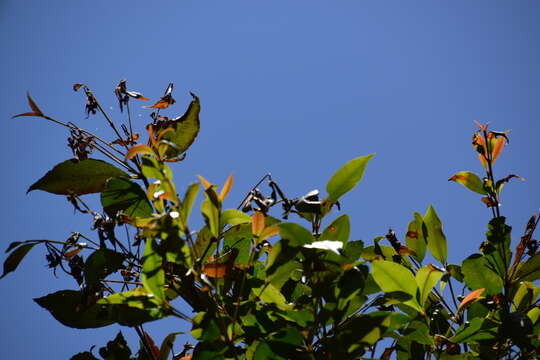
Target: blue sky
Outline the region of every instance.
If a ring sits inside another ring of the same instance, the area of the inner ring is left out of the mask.
[[[128,78],[128,87],[156,100],[170,81],[174,82],[177,104],[165,113],[174,116],[184,112],[193,90],[202,100],[201,132],[185,161],[173,166],[180,192],[200,174],[219,184],[232,172],[236,179],[227,207],[235,207],[252,185],[269,171],[292,198],[315,188],[324,189],[327,180],[346,160],[376,152],[360,185],[343,199],[341,211],[351,216],[353,238],[368,242],[392,227],[402,239],[413,211],[424,212],[431,202],[442,218],[449,245],[449,261],[457,263],[480,246],[490,214],[477,195],[446,179],[459,170],[482,171],[470,144],[474,120],[491,123],[494,130],[512,129],[509,146],[495,165],[498,178],[516,172],[528,180],[509,184],[504,190],[501,210],[514,228],[514,242],[519,238],[529,217],[540,208],[539,168],[540,98],[539,1],[274,1],[177,1],[143,2],[123,1],[57,2],[3,0],[0,4],[0,41],[2,48],[0,107],[4,137],[0,144],[4,171],[1,180],[6,206],[1,210],[2,248],[13,241],[32,239],[65,240],[73,230],[91,235],[89,218],[74,214],[65,198],[38,191],[26,195],[26,189],[54,165],[70,157],[65,130],[38,118],[10,119],[11,115],[27,111],[25,94],[28,89],[45,113],[111,138],[105,121],[96,115],[85,120],[83,95],[72,91],[73,82],[86,82],[115,119],[121,119],[112,90],[120,78]],[[35,248],[16,273],[0,280],[0,326],[3,357],[61,359],[113,339],[118,327],[79,331],[62,326],[31,300],[54,291],[77,286],[73,281],[60,274],[57,280],[46,267],[43,248]],[[189,328],[173,319],[147,325],[148,331],[159,343],[167,333]],[[145,103],[131,102],[137,129],[142,133],[149,111],[141,108]],[[132,345],[137,346],[133,330],[122,328]],[[88,202],[99,204],[90,196]]]

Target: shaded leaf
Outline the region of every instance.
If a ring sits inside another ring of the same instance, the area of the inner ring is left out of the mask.
[[[106,183],[105,187],[101,193],[101,203],[105,212],[111,217],[114,218],[119,211],[130,217],[149,217],[153,212],[152,207],[148,201],[146,194],[139,185],[125,178],[111,178]]]
[[[163,259],[159,254],[157,244],[155,239],[150,238],[146,240],[145,248],[142,259],[142,264],[143,264],[141,277],[144,287],[158,299],[165,302],[165,276],[163,268],[162,269]]]
[[[338,201],[340,197],[354,188],[362,178],[366,166],[369,161],[375,154],[371,154],[366,156],[356,158],[348,162],[342,167],[331,177],[326,186],[326,190],[329,195],[330,201],[334,202]]]
[[[521,281],[535,281],[540,279],[540,252],[537,252],[534,256],[528,259],[523,265],[519,267],[516,273],[515,278]]]
[[[89,328],[96,328],[106,326],[116,322],[112,319],[111,310],[105,305],[93,304],[89,302],[86,295],[79,291],[69,290],[62,290],[40,298],[35,298],[34,301],[44,308],[49,311],[54,318],[63,324],[70,327],[82,329]]]
[[[106,346],[99,349],[99,354],[106,360],[131,360],[130,355],[131,355],[131,351],[126,342],[120,330],[115,339],[108,342]]]
[[[125,255],[109,249],[101,249],[92,253],[86,260],[84,270],[86,285],[91,288],[98,284],[103,279],[120,269],[125,258]]]
[[[309,244],[313,242],[314,238],[311,232],[303,227],[297,224],[293,223],[283,223],[279,224],[280,230],[280,234],[282,238],[288,240],[291,246],[301,246],[305,244]]]
[[[4,262],[3,267],[3,273],[0,279],[4,277],[9,273],[15,271],[18,266],[23,259],[28,253],[37,243],[28,243],[22,245],[18,247],[8,256]],[[8,252],[12,247],[13,243],[8,247]]]
[[[28,192],[35,190],[42,190],[50,193],[62,195],[80,195],[100,192],[104,189],[106,181],[110,178],[115,177],[129,177],[129,175],[112,165],[100,160],[88,159],[79,161],[72,159],[58,164],[43,177],[35,183],[29,187]]]

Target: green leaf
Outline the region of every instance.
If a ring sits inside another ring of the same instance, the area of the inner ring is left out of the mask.
[[[234,262],[236,264],[247,265],[249,261],[251,246],[252,235],[251,230],[251,224],[241,224],[231,228],[225,233],[224,237],[223,244],[225,248],[238,249],[238,253]]]
[[[153,212],[152,207],[149,202],[145,193],[139,185],[125,178],[111,178],[106,183],[105,187],[101,193],[101,203],[105,212],[111,217],[115,217],[118,211],[121,211],[128,216],[133,217],[149,217]]]
[[[171,141],[177,148],[169,147],[166,153],[166,157],[173,158],[179,156],[189,148],[198,134],[200,127],[199,115],[200,109],[200,104],[199,99],[195,94],[191,93],[193,98],[187,110],[183,116],[166,121],[159,121],[155,127],[156,133],[168,128],[172,128],[173,132],[168,132],[163,136],[162,140]]]
[[[325,230],[324,230],[319,238],[321,240],[329,240],[340,241],[344,243],[344,244],[348,241],[350,233],[350,224],[349,215],[345,214],[335,219]]]
[[[438,269],[431,265],[429,265],[419,269],[417,273],[415,278],[420,292],[420,304],[423,308],[430,293],[444,273],[444,272]]]
[[[468,322],[465,323],[459,327],[454,335],[449,340],[454,343],[460,343],[467,342],[468,338],[469,338],[476,334],[481,328],[484,320],[481,318],[475,318]]]
[[[334,202],[338,201],[340,197],[354,188],[362,178],[366,166],[369,161],[375,154],[371,154],[366,156],[356,158],[348,162],[342,167],[331,177],[326,186],[326,190],[329,195],[330,202]]]
[[[101,327],[109,325],[115,322],[111,314],[112,310],[105,305],[93,304],[88,304],[88,296],[79,291],[69,290],[62,290],[40,298],[35,298],[34,301],[42,307],[49,311],[53,317],[61,323],[67,326],[80,329]]]
[[[141,276],[144,287],[158,299],[165,302],[165,275],[162,267],[163,261],[162,257],[158,254],[158,247],[155,239],[148,238],[146,242],[145,250],[142,259],[142,272]]]
[[[126,256],[122,254],[109,249],[101,249],[94,252],[87,258],[84,269],[84,274],[87,286],[91,288],[98,284],[103,279],[120,269]]]
[[[413,255],[418,261],[422,262],[425,256],[427,244],[424,234],[424,224],[422,216],[418,212],[413,213],[414,219],[409,223],[407,233],[405,238],[406,242],[406,246],[410,249],[414,251],[415,254]]]
[[[313,242],[314,238],[311,232],[305,228],[300,225],[293,223],[279,223],[281,238],[289,241],[289,246],[301,246],[305,244],[309,244]]]
[[[379,260],[372,263],[372,274],[373,278],[377,284],[383,291],[388,293],[397,291],[404,292],[410,295],[413,298],[403,303],[409,306],[421,312],[422,312],[422,308],[416,299],[418,288],[414,276],[408,269],[401,265],[390,261]]]
[[[116,337],[113,341],[109,341],[106,346],[99,349],[99,354],[106,360],[131,360],[130,355],[131,355],[131,351],[128,346],[121,332],[119,331]]]
[[[198,194],[200,184],[198,181],[197,183],[193,183],[189,185],[184,196],[184,199],[182,203],[183,213],[184,219],[184,223],[188,223],[189,216],[190,214]]]
[[[442,230],[442,224],[434,208],[430,205],[423,219],[425,226],[426,231],[424,235],[427,241],[427,246],[429,250],[435,259],[439,260],[443,265],[446,261],[447,255],[447,245],[446,238]]]
[[[540,254],[538,251],[534,256],[530,258],[521,266],[518,269],[515,277],[520,281],[535,281],[540,279]]]
[[[266,303],[275,304],[279,309],[284,310],[292,310],[293,306],[292,305],[288,305],[285,298],[278,288],[271,284],[266,284],[259,288],[253,288],[252,292],[257,298]]]
[[[207,225],[211,235],[215,238],[219,237],[220,229],[220,213],[218,208],[214,202],[213,202],[208,198],[202,202],[201,207],[201,211],[205,220],[206,225]]]
[[[511,238],[511,227],[505,224],[505,217],[498,217],[491,220],[488,225],[488,229],[486,236],[488,241],[483,243],[481,251],[482,251],[491,270],[495,272],[502,278],[506,278],[507,273],[511,258],[511,252],[510,248]]]
[[[223,225],[228,224],[232,226],[238,225],[240,224],[251,223],[251,217],[245,213],[235,209],[230,209],[223,211],[221,220]]]
[[[30,186],[27,192],[35,190],[42,190],[50,193],[62,195],[80,195],[100,192],[104,189],[106,181],[110,178],[115,177],[129,177],[128,174],[112,165],[101,160],[89,159],[78,161],[74,159],[69,159],[57,165],[34,184]]]
[[[141,156],[141,167],[143,175],[147,178],[152,179],[163,180],[167,178],[172,178],[172,172],[169,166],[164,163],[160,162],[153,157],[149,156]]]
[[[170,311],[163,308],[161,302],[144,288],[135,288],[135,289],[123,292],[113,294],[98,300],[96,304],[107,305],[111,312],[110,318],[121,325],[130,326],[136,326],[146,322],[160,319],[170,315]]]
[[[461,171],[452,176],[448,181],[454,181],[463,185],[467,188],[472,191],[483,195],[487,194],[486,190],[484,189],[483,182],[478,175],[472,172],[466,171]]]
[[[172,351],[173,346],[177,335],[182,334],[182,332],[173,332],[168,335],[163,341],[160,347],[160,359],[158,360],[167,360]]]
[[[463,261],[461,269],[466,285],[472,290],[476,290],[481,288],[485,289],[484,295],[493,295],[501,293],[503,284],[503,282],[501,278],[487,266],[487,262],[485,257],[478,254],[470,255],[466,260]]]
[[[0,279],[4,277],[9,273],[15,271],[18,266],[23,259],[27,254],[37,243],[27,243],[16,248],[7,258],[4,263],[3,268],[3,273]],[[8,248],[9,251],[12,248],[13,242]]]

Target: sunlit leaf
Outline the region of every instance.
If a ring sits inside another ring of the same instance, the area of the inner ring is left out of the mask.
[[[326,186],[326,190],[329,195],[330,201],[334,202],[338,201],[340,197],[354,188],[362,178],[366,166],[369,161],[375,154],[371,154],[366,156],[356,158],[348,162],[342,167],[331,177]]]
[[[280,233],[280,229],[279,226],[268,226],[263,229],[259,236],[259,241],[261,241],[277,235]]]
[[[416,212],[412,215],[414,215],[414,219],[409,223],[407,232],[405,237],[406,241],[407,247],[415,252],[413,256],[421,263],[424,258],[426,250],[427,244],[424,234],[424,224],[422,216]]]
[[[190,104],[184,115],[170,120],[165,120],[159,121],[153,126],[156,133],[159,133],[165,129],[171,128],[173,130],[162,137],[162,140],[169,141],[175,145],[175,148],[169,147],[165,155],[170,158],[177,157],[183,153],[191,146],[199,132],[200,126],[199,116],[200,108],[199,98],[195,94],[191,93],[193,100]]]
[[[461,269],[464,277],[464,281],[471,290],[476,290],[481,288],[485,288],[485,295],[494,295],[499,293],[502,291],[503,281],[497,274],[488,267],[488,264],[484,256],[483,256],[477,254],[470,256],[465,260],[464,259]]]
[[[462,171],[457,173],[448,179],[450,181],[454,181],[459,183],[463,185],[467,188],[472,191],[483,195],[487,193],[483,186],[483,182],[478,175],[472,172],[466,171]]]
[[[200,175],[198,175],[198,177],[205,190],[209,189],[212,185],[212,184],[203,177]]]
[[[447,255],[447,245],[446,238],[442,230],[442,224],[434,208],[430,205],[423,219],[425,226],[426,231],[424,235],[427,241],[427,246],[429,250],[435,259],[439,260],[443,265],[446,261]]]
[[[194,183],[189,185],[184,196],[183,202],[182,205],[184,217],[184,222],[187,224],[189,216],[198,194],[199,188],[199,183]]]
[[[233,176],[231,175],[229,175],[220,192],[219,196],[221,201],[224,201],[231,189],[233,182]]]
[[[257,236],[259,236],[264,229],[265,227],[265,217],[263,213],[261,212],[255,212],[252,216],[252,233]]]
[[[208,263],[204,265],[202,272],[208,276],[210,278],[223,278],[229,275],[232,268],[229,263],[225,262],[226,263],[220,262],[218,263]]]
[[[111,178],[106,183],[105,187],[101,193],[101,203],[105,212],[110,216],[114,218],[119,211],[130,217],[149,217],[153,212],[152,207],[148,201],[146,194],[139,185],[125,178]]]
[[[422,308],[416,299],[418,288],[416,281],[412,273],[402,265],[389,261],[380,260],[372,262],[372,272],[373,278],[379,287],[385,292],[393,292],[400,291],[410,295],[413,298],[403,303],[421,312]]]
[[[240,224],[251,223],[252,218],[248,215],[245,213],[235,209],[228,209],[222,212],[222,223],[224,224],[228,224],[232,226],[238,225]]]
[[[157,155],[152,148],[151,149],[148,145],[142,144],[138,144],[140,145],[135,145],[130,148],[127,153],[125,157],[125,160],[129,160],[136,156],[137,155],[149,155],[155,157],[157,157]]]
[[[29,187],[28,192],[35,190],[42,190],[50,193],[62,195],[80,195],[100,192],[104,189],[106,181],[112,177],[129,177],[129,175],[112,165],[100,160],[88,159],[79,161],[72,159],[63,162],[57,165],[44,176],[35,183]]]
[[[443,271],[437,268],[432,265],[428,265],[423,267],[418,270],[415,277],[420,293],[420,305],[424,306],[428,297],[430,293],[444,273]]]
[[[457,310],[459,311],[464,308],[469,306],[473,303],[479,300],[482,294],[485,290],[484,288],[480,288],[480,289],[475,290],[468,294],[460,303]]]
[[[350,224],[349,215],[345,214],[335,219],[330,225],[328,225],[322,233],[319,238],[326,240],[332,240],[341,241],[344,245],[348,241],[350,233]]]
[[[219,234],[220,230],[220,215],[219,210],[213,202],[208,198],[201,203],[201,211],[209,230],[213,237],[217,238]]]
[[[13,251],[9,255],[4,262],[3,267],[3,273],[0,279],[4,277],[9,273],[15,271],[18,266],[23,259],[28,253],[37,243],[28,243],[22,245],[18,247]]]

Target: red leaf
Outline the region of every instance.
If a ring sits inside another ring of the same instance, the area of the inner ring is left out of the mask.
[[[483,287],[472,292],[465,297],[461,302],[458,307],[458,311],[470,305],[480,299],[481,294],[483,293],[485,289]]]

